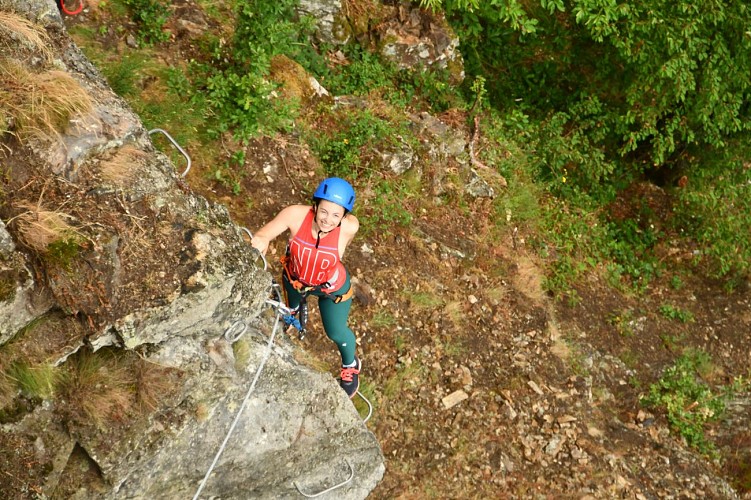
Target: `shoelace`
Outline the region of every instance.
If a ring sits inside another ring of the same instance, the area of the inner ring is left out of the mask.
[[[341,380],[347,382],[352,382],[354,374],[359,374],[360,370],[355,367],[347,367],[341,369]]]

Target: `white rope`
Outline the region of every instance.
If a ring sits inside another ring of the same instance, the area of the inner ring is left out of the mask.
[[[193,500],[197,500],[228,442],[231,435],[235,428],[252,392],[255,388],[257,382],[260,376],[261,372],[271,353],[272,348],[277,329],[281,319],[281,315],[277,313],[275,323],[262,360],[257,370],[251,385],[233,422],[221,446],[193,498]]]

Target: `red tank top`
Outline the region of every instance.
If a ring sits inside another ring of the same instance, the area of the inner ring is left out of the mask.
[[[322,236],[316,248],[316,238],[312,236],[312,225],[315,213],[312,208],[305,218],[295,236],[289,242],[290,254],[290,265],[289,270],[292,276],[308,286],[316,286],[328,282],[331,286],[322,290],[331,294],[341,288],[346,279],[346,271],[340,260],[338,249],[340,227],[336,227],[333,231]]]

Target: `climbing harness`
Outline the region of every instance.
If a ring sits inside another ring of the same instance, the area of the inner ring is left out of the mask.
[[[180,153],[184,156],[187,161],[187,166],[185,170],[181,175],[181,177],[185,177],[189,171],[191,167],[191,160],[189,156],[185,150],[181,147],[169,133],[164,130],[159,128],[154,128],[156,129],[149,130],[148,133],[150,136],[155,133],[160,133],[166,136],[171,143],[177,148]]]
[[[59,0],[58,3],[61,9],[65,14],[70,15],[75,15],[79,13],[83,10],[84,4],[83,0],[79,0],[79,4],[77,8],[73,10],[72,11],[67,9],[65,4],[65,0]]]
[[[305,284],[297,278],[293,276],[290,270],[291,262],[290,249],[288,244],[285,254],[280,259],[283,269],[284,276],[291,285],[299,292],[305,295],[314,292],[326,293],[327,297],[337,304],[351,298],[354,294],[354,290],[352,286],[343,295],[335,295],[329,294],[324,290],[329,287],[331,283],[327,282],[314,286]]]
[[[318,493],[312,494],[307,493],[303,492],[295,481],[293,484],[301,495],[308,498],[314,498],[322,495],[343,486],[348,483],[353,479],[355,472],[354,467],[345,459],[346,464],[350,470],[350,474],[348,478],[344,481],[326,489]]]

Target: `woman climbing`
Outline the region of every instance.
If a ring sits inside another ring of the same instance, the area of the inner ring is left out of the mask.
[[[359,388],[360,359],[355,355],[356,339],[348,324],[352,293],[349,273],[341,262],[346,248],[359,229],[359,220],[351,213],[355,200],[355,192],[351,185],[343,179],[332,177],[321,182],[312,196],[312,207],[307,205],[292,205],[285,208],[274,218],[253,235],[251,245],[265,255],[270,242],[288,229],[291,233],[284,262],[283,284],[287,298],[288,306],[297,309],[304,293],[317,296],[320,314],[325,332],[330,339],[337,344],[342,360],[340,385],[351,399]]]

